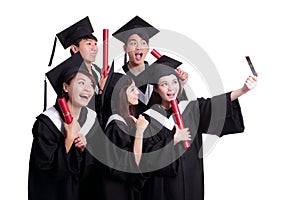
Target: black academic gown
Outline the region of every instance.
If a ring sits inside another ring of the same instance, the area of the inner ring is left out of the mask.
[[[94,157],[93,152],[93,146],[97,146],[100,142],[94,138],[99,138],[99,136],[102,132],[102,129],[101,129],[95,113],[90,109],[84,109],[82,111],[79,120],[81,126],[83,121],[90,126],[87,126],[85,131],[89,130],[86,134],[87,145],[85,149],[82,153],[83,153],[83,160],[81,164],[80,183],[79,192],[80,190],[80,200],[93,200],[95,199],[100,200],[104,199],[103,194],[103,179],[104,167],[100,160]],[[81,129],[85,128],[83,125]]]
[[[81,186],[85,187],[82,181],[90,176],[91,172],[88,168],[89,164],[94,162],[86,161],[92,159],[87,155],[86,150],[82,152],[76,148],[74,144],[72,146],[69,152],[67,154],[64,143],[65,139],[65,134],[63,131],[63,126],[62,115],[57,104],[55,106],[50,108],[46,111],[38,116],[32,130],[33,136],[33,142],[30,157],[29,168],[28,191],[28,198],[31,200],[79,200],[80,194],[85,190],[81,190]],[[78,121],[82,128],[81,131],[85,133],[87,138],[94,134],[98,126],[93,123],[89,126],[86,122],[90,121],[87,115],[87,109],[83,107],[80,117]]]
[[[101,94],[99,94],[99,81],[101,77],[101,70],[97,65],[93,64],[92,65],[92,74],[95,79],[96,82],[94,95],[87,106],[89,108],[96,112],[96,113],[101,112]]]
[[[110,163],[106,168],[106,172],[103,178],[104,180],[104,199],[109,200],[137,200],[141,199],[140,193],[144,182],[146,178],[140,171],[139,167],[136,164],[133,152],[133,147],[134,137],[129,135],[129,133],[135,133],[134,128],[130,129],[126,122],[120,115],[114,114],[108,119],[107,125],[105,129],[105,133],[109,141],[110,142],[106,142],[107,147],[106,156],[110,158]]]
[[[238,100],[231,102],[230,97],[230,93],[214,97],[210,99],[205,99],[201,98],[187,103],[184,110],[181,110],[183,119],[185,126],[189,128],[192,138],[191,146],[185,152],[181,143],[177,144],[167,155],[163,153],[159,155],[167,159],[175,154],[174,161],[168,166],[160,170],[152,172],[152,176],[145,184],[143,190],[143,200],[161,199],[166,200],[204,200],[204,176],[203,169],[202,146],[202,133],[214,134],[220,137],[227,134],[244,132],[244,124]],[[148,131],[154,136],[145,139],[144,148],[144,152],[152,152],[157,149],[162,148],[168,143],[173,145],[173,138],[175,131],[174,125],[166,123],[163,126],[164,120],[158,120],[150,115],[150,123]],[[168,117],[172,115],[172,110],[165,111],[161,106],[152,107],[152,109],[163,115]],[[169,169],[169,172],[163,171]],[[184,105],[185,101],[180,104]]]

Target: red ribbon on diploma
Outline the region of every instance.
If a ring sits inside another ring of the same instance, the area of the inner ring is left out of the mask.
[[[107,29],[103,29],[103,76],[104,78],[107,77],[108,73],[108,42],[109,30]]]
[[[175,119],[177,124],[180,129],[183,129],[184,127],[184,123],[182,117],[182,116],[179,109],[177,100],[175,99],[170,101],[172,108]],[[154,49],[151,52],[152,55],[158,59],[161,57],[161,54]],[[183,141],[182,143],[184,147],[185,148],[189,148],[190,146],[190,145],[189,141]]]
[[[69,124],[72,122],[72,118],[73,119],[68,106],[66,101],[65,98],[59,98],[58,101],[59,104],[64,116],[65,120],[66,123]]]

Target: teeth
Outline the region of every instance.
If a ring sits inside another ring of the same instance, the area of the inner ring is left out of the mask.
[[[81,99],[82,98],[88,99],[88,95],[80,95]]]

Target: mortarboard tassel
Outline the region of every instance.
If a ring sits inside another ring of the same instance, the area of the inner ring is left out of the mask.
[[[45,111],[47,108],[47,83],[46,78],[45,76],[44,83],[44,107],[43,111]]]
[[[54,42],[51,55],[50,60],[48,66],[51,66],[52,65],[52,61],[54,56],[56,45],[57,39],[56,36]]]
[[[44,112],[47,108],[47,83],[46,78],[45,76],[44,85],[44,108],[43,110]],[[56,37],[55,37],[53,46],[50,59],[48,66],[51,66],[52,64],[53,59],[56,47],[57,39]]]

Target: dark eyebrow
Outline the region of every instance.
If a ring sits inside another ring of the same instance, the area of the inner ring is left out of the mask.
[[[127,42],[136,41],[137,43],[137,39],[131,39]]]
[[[169,81],[163,81],[158,84],[168,83],[167,82]]]

